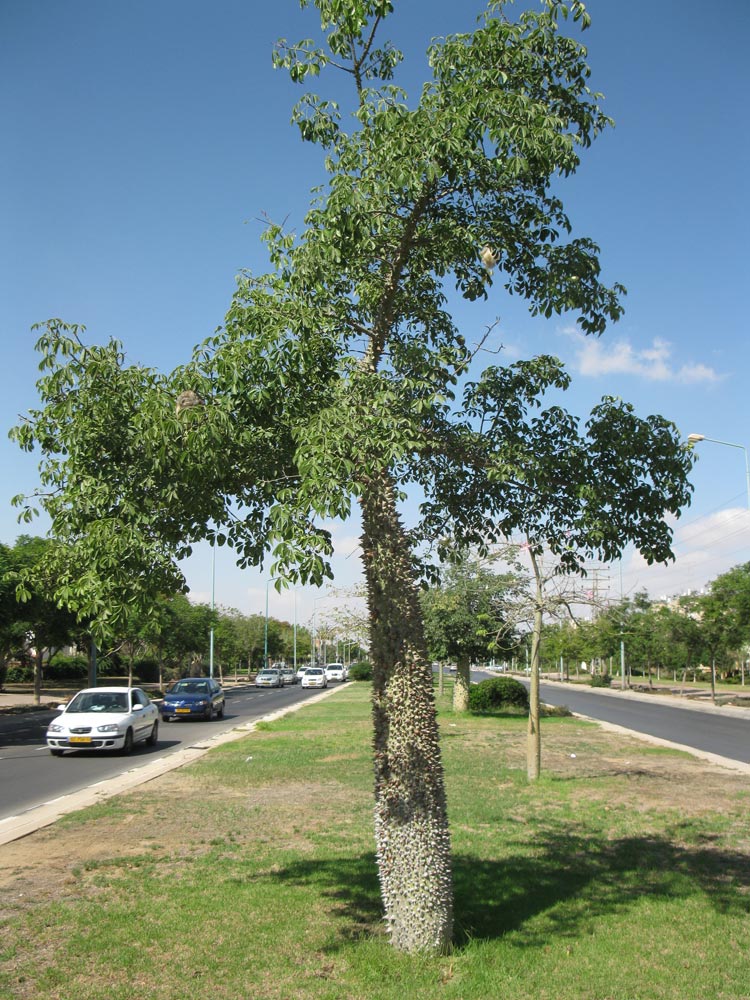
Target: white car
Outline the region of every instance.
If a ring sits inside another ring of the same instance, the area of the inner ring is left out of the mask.
[[[343,682],[346,678],[346,671],[344,665],[341,663],[330,663],[325,668],[326,677],[329,682],[334,681]]]
[[[141,688],[115,687],[83,689],[66,705],[57,706],[61,713],[48,727],[46,741],[52,755],[61,756],[65,750],[118,750],[128,755],[136,743],[143,742],[153,747],[158,741],[159,711]]]
[[[327,687],[327,681],[325,669],[318,667],[312,667],[307,669],[302,677],[301,684],[302,688],[306,688],[318,687],[323,688]]]

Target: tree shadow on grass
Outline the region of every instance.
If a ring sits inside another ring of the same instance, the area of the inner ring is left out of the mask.
[[[744,853],[712,848],[707,840],[695,847],[682,846],[665,837],[628,837],[616,840],[575,834],[563,828],[548,827],[534,838],[532,855],[523,843],[508,859],[493,861],[465,855],[454,858],[456,909],[456,944],[461,945],[473,938],[498,938],[510,932],[521,932],[528,946],[544,946],[550,934],[579,936],[582,922],[622,911],[646,896],[655,899],[680,899],[701,893],[721,912],[744,914],[750,912],[750,857]],[[532,930],[528,922],[541,914],[547,917]]]
[[[295,862],[274,872],[272,877],[283,882],[304,885],[318,884],[322,897],[331,901],[330,911],[341,920],[340,936],[345,942],[373,934],[382,922],[382,908],[375,853],[367,853],[356,857],[347,856],[322,862],[313,860]]]
[[[750,914],[750,857],[746,854],[710,847],[710,837],[695,847],[680,846],[663,837],[630,837],[617,840],[572,834],[564,829],[551,826],[534,838],[534,853],[529,855],[528,844],[510,845],[510,854],[502,859],[490,860],[466,854],[454,856],[455,908],[455,943],[459,948],[473,939],[496,939],[517,931],[526,947],[544,947],[551,935],[577,937],[587,922],[622,911],[644,897],[675,900],[702,893],[720,913]],[[301,861],[286,866],[272,876],[284,882],[305,884],[318,883],[323,897],[331,900],[331,911],[340,921],[340,944],[382,931],[382,909],[374,854],[367,853],[355,858],[344,857],[323,862]]]

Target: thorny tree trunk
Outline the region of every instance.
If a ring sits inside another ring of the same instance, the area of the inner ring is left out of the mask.
[[[453,693],[453,710],[459,712],[466,712],[469,708],[470,668],[469,657],[465,654],[458,657]]]
[[[366,484],[361,501],[363,520],[362,546],[371,624],[375,777],[375,834],[380,883],[386,921],[395,947],[407,952],[448,950],[452,935],[452,879],[447,811],[431,670],[424,643],[422,619],[410,550],[397,510],[392,485],[385,473]]]

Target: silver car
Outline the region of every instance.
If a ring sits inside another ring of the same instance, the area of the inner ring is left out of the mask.
[[[278,669],[263,669],[256,676],[255,683],[255,687],[282,687],[283,683],[281,673]]]

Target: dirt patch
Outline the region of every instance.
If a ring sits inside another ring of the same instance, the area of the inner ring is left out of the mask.
[[[83,824],[73,816],[0,848],[0,896],[10,902],[16,914],[26,901],[37,903],[67,897],[79,880],[76,873],[82,869],[95,869],[98,865],[169,854],[173,862],[183,863],[188,857],[208,850],[219,838],[227,836],[236,842],[272,839],[305,854],[312,834],[325,831],[327,820],[315,806],[324,800],[327,808],[351,808],[353,798],[361,797],[347,788],[334,784],[290,782],[241,790],[225,786],[210,786],[198,775],[184,769],[170,773],[150,783],[147,790],[140,789],[123,794],[92,810]]]

